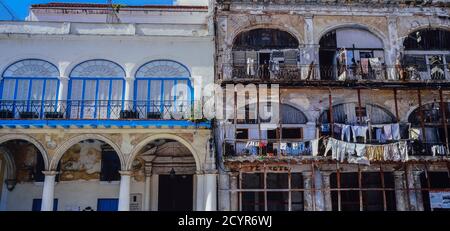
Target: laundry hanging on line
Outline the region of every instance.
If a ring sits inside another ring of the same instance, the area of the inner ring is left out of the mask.
[[[332,159],[342,162],[347,158],[348,161],[354,163],[367,164],[371,161],[401,161],[403,162],[408,160],[408,152],[407,145],[406,141],[402,141],[394,143],[381,145],[364,144],[360,144],[350,143],[339,140],[333,138],[329,138],[326,146],[325,155],[331,150],[332,155]]]

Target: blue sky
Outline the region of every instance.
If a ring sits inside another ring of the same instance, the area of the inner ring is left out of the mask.
[[[10,15],[13,14],[16,20],[23,20],[27,16],[30,5],[35,4],[47,3],[51,2],[84,3],[106,3],[108,0],[0,0],[0,20],[11,20],[14,18]],[[117,4],[136,5],[160,5],[164,4],[165,5],[172,4],[173,0],[113,0],[113,3]]]

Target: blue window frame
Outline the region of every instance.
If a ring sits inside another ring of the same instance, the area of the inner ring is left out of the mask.
[[[98,199],[97,207],[97,211],[118,211],[118,199],[114,199],[116,198],[112,199]]]
[[[32,211],[41,211],[42,199],[33,199],[32,206]],[[58,199],[54,199],[53,207],[53,211],[57,211],[58,205]]]
[[[169,60],[155,60],[141,66],[136,73],[135,87],[134,96],[135,102],[134,106],[139,108],[139,118],[150,118],[148,113],[155,114],[160,114],[161,117],[166,118],[170,117],[170,113],[176,112],[189,113],[194,97],[194,90],[192,86],[190,77],[191,77],[189,70],[183,65],[177,62]]]
[[[125,71],[117,64],[111,61],[105,60],[90,60],[77,65],[72,71],[70,75],[69,88],[69,102],[70,107],[68,111],[70,118],[91,119],[117,119],[119,114],[115,111],[123,110],[124,105],[125,85]]]
[[[21,112],[30,112],[42,116],[44,112],[57,110],[57,105],[59,86],[59,71],[56,66],[46,61],[37,59],[26,59],[14,63],[6,68],[2,75],[3,78],[0,85],[1,91],[1,95],[0,95],[2,102],[0,110],[13,110],[15,116]]]

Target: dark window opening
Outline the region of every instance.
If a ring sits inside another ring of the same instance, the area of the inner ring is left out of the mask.
[[[236,139],[247,139],[249,138],[248,133],[248,129],[236,129]]]
[[[285,139],[302,139],[303,137],[303,132],[302,128],[282,128],[282,138]]]
[[[116,152],[108,145],[104,145],[102,148],[101,167],[100,180],[103,181],[119,181],[120,179],[120,161],[118,157]]]
[[[43,171],[45,171],[45,166],[43,158],[41,154],[39,153],[37,153],[36,158],[36,163],[35,168],[33,172],[33,177],[35,182],[44,182],[45,176],[42,172]]]
[[[394,178],[392,173],[368,172],[363,172],[361,175],[361,188],[359,185],[359,173],[340,173],[340,188],[338,188],[337,174],[333,173],[330,177],[332,204],[333,211],[337,211],[339,208],[339,199],[340,201],[341,211],[358,211],[362,208],[365,211],[383,211],[385,210],[390,211],[396,209],[396,205],[394,187]],[[384,182],[384,188],[383,185],[383,180]]]
[[[430,28],[414,32],[408,35],[404,42],[405,50],[450,50],[450,32],[445,30]]]
[[[296,38],[287,32],[279,30],[273,29],[255,29],[249,31],[243,32],[237,36],[234,42],[233,46],[233,50],[250,50],[273,49],[283,49],[290,48],[294,49],[299,47],[299,44]]]
[[[242,176],[242,189],[264,189],[264,177],[263,173],[243,173]]]

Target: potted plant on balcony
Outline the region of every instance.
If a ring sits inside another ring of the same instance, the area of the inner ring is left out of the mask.
[[[44,112],[45,118],[50,119],[61,119],[65,116],[63,116],[63,112],[59,112],[55,111],[53,112]]]
[[[120,112],[120,119],[135,119],[139,118],[138,113],[132,110],[123,110],[121,111]]]
[[[14,118],[13,113],[11,110],[3,109],[4,110],[0,110],[0,118]]]
[[[20,119],[21,118],[26,119],[30,119],[39,118],[39,116],[36,112],[32,112],[27,111],[23,112],[19,112]]]
[[[148,112],[147,115],[147,119],[161,119],[162,117],[160,112],[158,111],[154,112]]]

